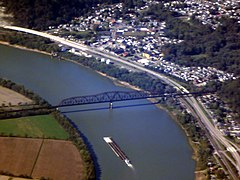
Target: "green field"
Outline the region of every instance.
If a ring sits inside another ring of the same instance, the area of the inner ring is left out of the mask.
[[[65,131],[58,123],[52,115],[40,115],[38,116],[32,116],[19,118],[3,120],[0,120],[0,135],[9,136],[31,137],[37,138],[38,137],[50,138],[63,139],[67,139],[68,135]]]

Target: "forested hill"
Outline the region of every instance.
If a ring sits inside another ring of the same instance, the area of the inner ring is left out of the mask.
[[[177,62],[178,64],[182,64],[188,66],[209,66],[214,67],[221,70],[233,73],[238,77],[240,74],[240,24],[236,20],[232,19],[222,19],[222,24],[215,30],[210,30],[195,21],[192,21],[188,23],[177,22],[175,28],[171,29],[172,33],[176,37],[180,37],[185,40],[179,44],[169,46],[165,56],[168,60]],[[192,24],[189,23],[194,23],[194,28]]]
[[[79,16],[86,12],[100,0],[0,0],[5,8],[6,6],[6,13],[11,13],[14,17],[14,23],[17,25],[30,28],[39,29],[46,29],[48,26],[57,25],[61,23],[66,23],[74,17]]]
[[[126,7],[133,7],[134,5],[141,4],[142,0],[0,0],[0,4],[4,7],[6,7],[5,13],[11,13],[13,16],[14,25],[41,30],[47,29],[50,25],[51,26],[57,25],[68,22],[75,17],[78,17],[89,11],[92,7],[97,5],[98,3],[103,4],[111,4],[116,3],[123,2]]]
[[[238,117],[240,121],[240,118],[240,86],[240,80],[238,77],[238,79],[231,81],[226,82],[221,88],[219,92],[219,94],[223,99],[226,103],[227,102],[234,111],[239,114]]]

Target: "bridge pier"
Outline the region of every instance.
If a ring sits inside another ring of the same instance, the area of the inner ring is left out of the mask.
[[[109,104],[109,109],[113,109],[113,103],[111,101]]]

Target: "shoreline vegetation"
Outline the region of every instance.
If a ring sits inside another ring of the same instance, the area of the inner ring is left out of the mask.
[[[25,117],[37,117],[37,115],[42,117],[42,115],[49,116],[56,120],[56,124],[59,124],[65,132],[63,139],[71,141],[75,146],[80,154],[83,161],[83,171],[84,179],[100,179],[101,172],[100,167],[97,161],[97,158],[91,144],[85,136],[74,123],[73,121],[72,121],[60,112],[56,110],[49,110],[50,105],[47,101],[43,99],[37,94],[27,89],[23,85],[19,85],[9,80],[0,78],[0,86],[16,92],[24,96],[34,102],[34,103],[23,105],[25,104],[19,104],[18,106],[9,104],[8,105],[4,104],[1,105],[0,113],[0,121],[3,121],[7,119],[14,119],[18,118],[19,119]],[[39,137],[35,135],[31,135],[31,132],[27,132],[17,129],[13,132],[9,132],[14,130],[12,128],[16,126],[10,125],[10,129],[9,128],[3,130],[0,134],[1,137],[9,137],[32,138],[55,139],[61,139],[61,136],[63,133],[58,136],[60,137],[51,136],[52,131],[49,136],[45,134],[44,136],[40,135]],[[10,113],[6,112],[6,108],[11,111],[15,108],[19,110],[19,106],[21,110],[22,109],[27,108],[26,111],[20,111]],[[12,177],[19,177],[9,173],[0,171],[0,175],[8,175]],[[43,107],[38,110],[33,110],[30,108],[38,106]],[[56,132],[52,128],[53,133]],[[20,48],[25,50],[27,48]],[[16,125],[17,128],[21,126]],[[33,120],[31,124],[33,126]],[[39,118],[38,122],[41,120]],[[47,130],[50,132],[50,129]],[[17,121],[20,122],[20,120]]]
[[[192,159],[196,162],[195,169],[195,179],[198,180],[207,178],[207,168],[202,169],[202,165],[200,165],[199,158],[199,142],[195,142],[189,134],[187,129],[179,120],[177,116],[177,113],[173,111],[173,109],[163,105],[157,104],[156,106],[160,109],[166,111],[175,122],[180,126],[182,130],[185,134],[188,140],[188,142],[192,150]],[[89,68],[101,75],[108,78],[112,80],[114,84],[118,86],[122,86],[135,90],[142,90],[142,89],[123,81],[117,79],[99,71],[93,69],[80,63],[70,59],[64,58],[63,59],[63,60],[71,62],[84,67]],[[47,55],[51,55],[51,53],[50,53],[36,49],[33,49],[18,45],[12,44],[8,43],[10,42],[0,41],[0,44],[16,48],[33,52],[41,53]]]
[[[40,51],[42,50],[28,48],[23,46],[14,44],[10,44],[9,42],[3,41],[0,40],[0,44],[3,45],[16,48],[23,50],[34,52],[41,53],[42,54],[49,55],[50,57],[51,53],[44,51]]]

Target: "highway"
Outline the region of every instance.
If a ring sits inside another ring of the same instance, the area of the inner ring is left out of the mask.
[[[173,80],[163,75],[153,71],[145,68],[137,64],[128,61],[128,60],[121,57],[104,52],[92,47],[84,45],[58,37],[58,36],[51,35],[46,33],[33,30],[14,26],[3,26],[4,28],[27,33],[48,38],[54,41],[65,45],[88,53],[98,55],[121,63],[133,68],[135,68],[139,70],[147,73],[160,79],[164,81],[168,84],[174,87],[183,93],[189,93],[189,91],[185,88]],[[212,138],[221,143],[232,156],[234,159],[236,166],[235,166],[238,171],[238,177],[240,174],[240,156],[235,147],[237,147],[230,142],[228,141],[218,129],[216,129],[202,109],[204,109],[200,107],[202,106],[201,102],[197,102],[196,98],[192,97],[186,97],[185,99],[191,106],[195,111],[195,112],[208,131]],[[233,179],[238,179],[237,175],[232,175]],[[226,152],[224,156],[228,156]]]

